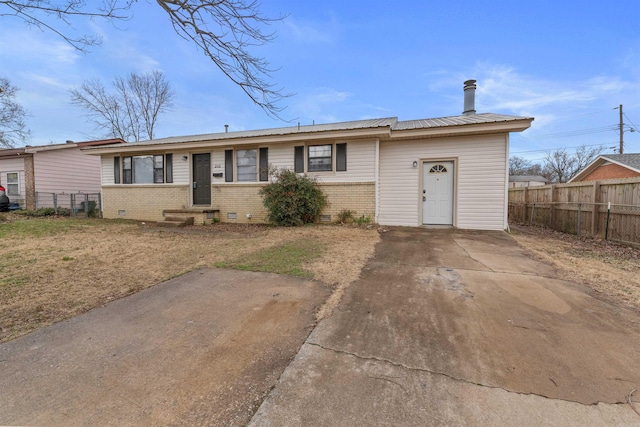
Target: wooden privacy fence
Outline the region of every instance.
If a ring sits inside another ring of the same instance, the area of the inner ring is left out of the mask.
[[[585,235],[634,244],[640,244],[640,178],[558,184],[535,187],[509,188],[509,222],[542,226],[569,233]]]

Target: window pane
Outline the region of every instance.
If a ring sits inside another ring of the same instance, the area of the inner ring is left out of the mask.
[[[120,157],[115,155],[114,160],[114,183],[116,184],[120,184]]]
[[[19,173],[15,173],[7,173],[6,178],[7,176],[7,181],[6,192],[7,196],[20,196],[19,179]]]
[[[164,156],[162,155],[154,155],[153,158],[154,171],[153,172],[154,183],[163,183],[164,181],[164,171],[163,164]]]
[[[237,181],[256,181],[257,175],[257,150],[237,150],[236,153],[237,177]]]
[[[172,158],[172,154],[166,154],[165,180],[165,182],[169,183],[173,183]]]
[[[308,146],[308,171],[332,171],[332,145],[319,145],[317,146]]]
[[[149,183],[154,183],[153,176],[153,156],[134,156],[133,159],[133,182],[138,184]]]

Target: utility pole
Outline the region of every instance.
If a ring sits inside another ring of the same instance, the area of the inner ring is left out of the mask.
[[[619,135],[620,141],[619,154],[623,154],[624,145],[623,132],[624,132],[623,125],[623,106],[621,103],[619,106]]]

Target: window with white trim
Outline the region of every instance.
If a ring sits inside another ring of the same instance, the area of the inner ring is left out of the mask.
[[[268,147],[260,147],[262,148],[244,149],[234,149],[225,150],[225,182],[247,182],[268,181],[268,174],[269,170],[268,163]]]
[[[21,194],[20,189],[19,172],[9,172],[6,176],[6,192],[7,196],[20,196]]]

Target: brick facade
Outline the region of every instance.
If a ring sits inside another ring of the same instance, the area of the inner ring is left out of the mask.
[[[33,155],[26,155],[24,158],[24,172],[25,192],[24,190],[26,208],[29,210],[36,210],[36,200],[35,181],[34,160]]]
[[[599,167],[584,178],[579,181],[593,181],[609,179],[614,179],[635,177],[640,176],[640,173],[638,173],[629,169],[616,164],[608,164]]]
[[[118,218],[155,221],[163,220],[162,212],[166,209],[187,209],[190,205],[190,187],[186,185],[166,185],[149,186],[123,185],[103,186],[102,191],[103,218]]]
[[[162,185],[154,186],[114,185],[112,186],[103,186],[102,198],[104,218],[120,218],[151,221],[163,221],[162,211],[169,209],[190,209],[190,187],[182,185]],[[267,212],[262,203],[262,199],[258,192],[266,184],[258,183],[243,184],[230,184],[212,185],[212,208],[220,211],[218,216],[222,222],[263,223],[267,221]],[[375,185],[372,181],[363,183],[324,183],[319,185],[328,198],[329,204],[322,212],[326,219],[332,222],[337,221],[337,214],[344,209],[354,211],[356,217],[369,216],[373,222],[375,211]],[[204,215],[188,214],[195,217],[195,223],[209,222]],[[235,213],[236,219],[228,218]],[[246,215],[251,213],[251,220]]]
[[[212,185],[213,209],[220,209],[220,218],[222,222],[239,222],[243,223],[254,222],[267,222],[267,212],[262,203],[262,199],[258,192],[265,184],[250,184]],[[337,215],[341,210],[346,209],[356,212],[356,216],[370,216],[373,222],[375,214],[375,183],[320,183],[320,187],[327,196],[329,204],[322,212],[322,216],[330,216],[329,221],[333,222],[337,220]],[[229,214],[235,214],[237,219],[230,219]],[[251,220],[246,216],[251,213]]]

